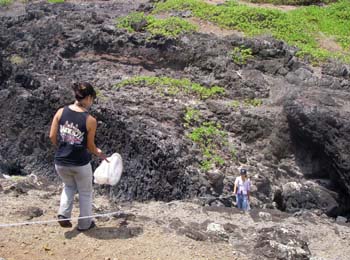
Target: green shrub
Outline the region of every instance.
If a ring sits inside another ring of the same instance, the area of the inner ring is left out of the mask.
[[[246,48],[242,47],[241,48],[237,47],[235,47],[231,53],[232,58],[235,63],[241,65],[246,64],[249,59],[253,58],[252,51],[250,48]]]
[[[173,95],[184,94],[190,94],[199,96],[199,98],[204,99],[210,98],[215,96],[224,94],[225,92],[224,88],[217,86],[205,87],[197,83],[193,83],[188,79],[177,79],[166,77],[139,76],[137,76],[130,79],[125,80],[117,84],[116,87],[121,87],[129,85],[130,86],[139,86],[154,87],[160,93],[173,96]]]
[[[187,110],[186,111],[184,117],[185,124],[184,125],[185,127],[189,127],[192,123],[195,123],[199,121],[200,117],[200,111],[196,109],[189,107],[185,109]]]
[[[202,122],[203,117],[199,110],[189,107],[188,107],[184,116],[184,120],[185,122],[184,126],[188,129],[188,133],[186,135],[190,140],[198,145],[201,151],[202,155],[202,159],[200,163],[200,167],[203,171],[207,171],[215,167],[221,166],[225,164],[225,160],[236,160],[236,153],[234,148],[230,147],[227,137],[228,135],[226,131],[221,130],[221,125],[210,121],[206,121]]]
[[[244,105],[247,106],[258,107],[262,105],[263,103],[264,102],[260,99],[255,98],[253,99],[245,99],[244,101]]]
[[[167,37],[173,37],[175,38],[180,35],[184,33],[193,32],[199,29],[195,26],[183,19],[176,17],[168,17],[170,18],[163,19],[159,19],[153,18],[150,23],[147,27],[147,30],[153,35],[161,35]]]
[[[13,0],[0,0],[0,6],[7,6],[12,4],[13,2]]]
[[[310,6],[300,8],[287,12],[271,9],[252,7],[238,3],[233,1],[229,1],[222,5],[212,5],[199,0],[168,0],[164,2],[160,2],[155,5],[154,13],[169,11],[176,11],[187,10],[191,11],[193,15],[201,19],[210,21],[223,28],[239,30],[244,32],[248,36],[252,36],[265,34],[269,34],[278,39],[286,41],[289,44],[299,48],[298,56],[309,57],[311,61],[323,61],[330,58],[336,58],[350,63],[350,7],[349,0],[341,0],[326,7]],[[337,43],[343,48],[343,52],[335,52],[322,48],[318,42],[317,37],[321,33],[328,37],[334,38]]]
[[[224,143],[224,139],[227,135],[226,132],[220,130],[221,126],[212,122],[205,122],[198,127],[193,128],[191,132],[187,135],[191,140],[199,145],[202,151],[203,155],[203,159],[201,165],[202,170],[206,171],[210,170],[213,166],[218,165],[222,165],[226,162],[220,155],[220,150]]]
[[[66,1],[64,0],[47,0],[49,4],[50,3],[53,4],[63,3]]]
[[[171,17],[163,19],[159,19],[153,16],[138,12],[134,12],[125,17],[117,19],[117,28],[123,28],[131,32],[135,32],[136,27],[140,31],[142,30],[150,32],[153,35],[159,35],[167,37],[171,37],[175,38],[184,33],[194,32],[194,31],[198,30],[197,26],[193,25],[185,20],[177,17]]]
[[[124,29],[125,29],[129,32],[134,32],[135,30],[135,25],[139,24],[144,23],[144,25],[141,29],[145,28],[147,24],[149,19],[144,13],[138,12],[133,12],[126,16],[117,19],[117,28]]]
[[[269,3],[279,5],[309,5],[325,3],[327,4],[332,2],[336,2],[336,0],[246,0],[247,2],[256,3]]]
[[[260,99],[256,98],[252,99],[246,99],[242,101],[234,100],[228,105],[235,108],[237,108],[242,106],[247,107],[258,107],[262,105],[263,103],[264,102]]]

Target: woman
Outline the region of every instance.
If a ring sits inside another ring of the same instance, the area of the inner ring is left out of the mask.
[[[79,197],[80,217],[92,216],[92,170],[90,162],[91,158],[91,152],[102,159],[106,159],[106,157],[99,148],[96,147],[94,139],[96,131],[97,123],[95,118],[88,114],[88,110],[92,105],[96,97],[96,93],[92,85],[86,82],[81,83],[74,83],[73,88],[76,99],[74,103],[59,109],[56,113],[53,119],[50,131],[50,138],[53,144],[58,147],[55,156],[55,169],[62,180],[64,184],[63,190],[61,196],[60,207],[58,213],[59,224],[63,227],[73,227],[69,220],[73,206],[74,195],[78,190]],[[78,231],[84,231],[93,228],[95,225],[91,218],[78,219]]]
[[[250,191],[250,181],[247,177],[247,170],[242,168],[240,171],[240,176],[236,178],[234,186],[234,191],[232,192],[236,195],[236,199],[237,207],[246,211],[249,209]]]

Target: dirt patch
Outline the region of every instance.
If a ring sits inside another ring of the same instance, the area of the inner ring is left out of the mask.
[[[274,9],[282,11],[291,11],[299,8],[301,8],[297,6],[285,5],[276,5],[265,3],[253,3],[242,1],[237,1],[241,4],[247,5],[253,7],[263,8]]]
[[[80,259],[141,260],[168,259],[172,260],[185,259],[207,260],[220,259],[238,259],[233,256],[233,251],[230,245],[225,243],[217,244],[213,247],[209,241],[203,242],[195,241],[185,236],[180,236],[165,230],[156,223],[152,215],[148,218],[140,216],[137,206],[133,211],[138,211],[133,218],[129,218],[129,214],[120,214],[114,218],[100,218],[96,220],[97,228],[83,233],[77,231],[74,227],[70,229],[61,228],[58,224],[32,225],[16,227],[1,228],[0,237],[0,258],[8,260],[43,259],[55,259],[59,260],[75,258]],[[51,186],[46,190],[30,190],[27,195],[16,196],[12,193],[0,193],[0,201],[7,202],[1,205],[0,223],[19,222],[27,221],[29,217],[34,218],[30,221],[50,220],[55,218],[60,196],[60,185],[55,187]],[[115,206],[109,204],[107,197],[95,196],[94,201],[95,214],[101,211],[111,212]],[[27,209],[40,208],[42,214],[31,214]],[[78,213],[77,199],[73,211],[73,217],[77,217]],[[19,209],[23,214],[17,214]],[[120,216],[125,216],[122,222]],[[4,185],[5,190],[9,185]],[[131,210],[131,205],[126,207]]]
[[[299,8],[301,8],[297,6],[285,5],[275,5],[267,3],[254,3],[243,1],[237,1],[241,4],[247,5],[253,7],[266,8],[271,9],[275,9],[283,11],[289,11],[294,10]],[[206,3],[215,5],[222,4],[223,4],[227,1],[223,0],[205,0]]]
[[[195,17],[191,17],[191,18],[186,19],[193,24],[198,26],[199,30],[199,32],[209,34],[213,34],[217,36],[222,37],[231,35],[242,36],[242,38],[244,34],[242,32],[234,30],[230,30],[221,28],[220,27],[213,24],[211,22],[205,21]]]
[[[205,0],[204,2],[208,3],[209,4],[222,4],[226,2],[225,0]]]
[[[317,38],[317,39],[319,43],[321,48],[325,49],[332,52],[339,52],[343,51],[342,47],[331,37],[329,37],[320,32],[318,37]]]

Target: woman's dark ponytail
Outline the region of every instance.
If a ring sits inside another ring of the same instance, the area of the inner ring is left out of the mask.
[[[74,82],[72,88],[74,92],[76,100],[80,101],[86,97],[89,96],[93,96],[91,97],[96,98],[96,92],[90,83],[86,82],[76,82],[75,84]]]

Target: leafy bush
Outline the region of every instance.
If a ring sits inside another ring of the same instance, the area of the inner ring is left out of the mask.
[[[0,6],[7,6],[12,4],[13,2],[13,0],[0,0]]]
[[[263,103],[264,102],[260,99],[255,98],[253,99],[245,99],[244,101],[244,105],[247,106],[258,107],[262,105]]]
[[[134,12],[125,17],[117,19],[117,27],[126,29],[130,32],[141,31],[147,31],[154,35],[161,35],[167,37],[171,37],[175,38],[184,33],[192,32],[198,30],[197,26],[191,24],[185,20],[177,17],[171,17],[163,19],[159,19],[153,16],[138,12]]]
[[[193,108],[186,108],[186,111],[184,116],[185,126],[185,127],[189,127],[193,122],[198,122],[200,118],[200,112],[197,110]]]
[[[202,155],[202,159],[200,163],[202,171],[208,171],[214,167],[223,166],[226,160],[232,160],[236,159],[236,152],[234,148],[230,147],[227,138],[227,132],[222,130],[220,124],[205,120],[199,110],[191,107],[187,107],[183,118],[185,122],[184,125],[188,130],[188,133],[186,135],[190,140],[198,145],[201,151]]]
[[[66,1],[64,0],[48,0],[49,3],[54,4],[63,3]]]
[[[228,105],[235,108],[237,108],[242,106],[247,107],[258,107],[262,105],[263,103],[262,99],[254,98],[252,99],[246,99],[242,101],[234,100]]]
[[[219,95],[226,93],[225,92],[224,88],[217,86],[205,87],[197,83],[193,83],[188,79],[177,79],[166,77],[137,76],[130,79],[125,80],[117,84],[116,87],[122,87],[127,85],[134,86],[141,86],[154,87],[161,93],[169,95],[188,94],[198,95],[200,99],[205,99],[213,97]]]
[[[211,169],[215,165],[223,165],[225,161],[219,154],[219,150],[223,144],[223,140],[226,135],[226,132],[220,130],[221,126],[212,122],[205,122],[200,126],[192,129],[192,130],[188,136],[191,140],[199,145],[202,151],[203,155],[203,159],[201,165],[202,170],[207,171]]]
[[[350,63],[350,5],[348,0],[341,0],[326,7],[312,6],[304,7],[287,12],[271,9],[252,7],[238,3],[234,1],[229,1],[222,5],[212,5],[199,0],[166,0],[168,1],[156,3],[154,13],[169,11],[182,11],[187,10],[191,11],[193,15],[201,19],[210,21],[224,28],[240,30],[249,36],[265,34],[269,34],[275,37],[299,48],[298,55],[310,57],[311,61],[322,61],[328,58],[337,58]],[[317,35],[322,33],[327,37],[334,38],[337,43],[342,47],[345,52],[338,52],[329,51],[321,47],[317,40]]]
[[[232,58],[235,63],[241,65],[246,64],[249,59],[253,58],[252,51],[250,48],[246,48],[242,47],[241,48],[237,47],[235,47],[231,53]]]
[[[140,30],[144,29],[149,22],[149,17],[144,14],[145,13],[137,12],[133,12],[126,16],[117,19],[117,28],[125,29],[129,32],[135,32],[136,27],[139,27],[136,29]]]
[[[151,21],[147,27],[147,30],[153,35],[161,35],[167,37],[173,37],[175,38],[180,35],[184,33],[193,32],[199,29],[195,26],[191,24],[185,20],[177,17],[168,17],[170,18],[162,19],[158,19],[154,18],[150,19]]]
[[[325,3],[327,4],[332,2],[336,2],[336,0],[246,0],[247,2],[256,3],[269,3],[279,5],[309,5]]]

